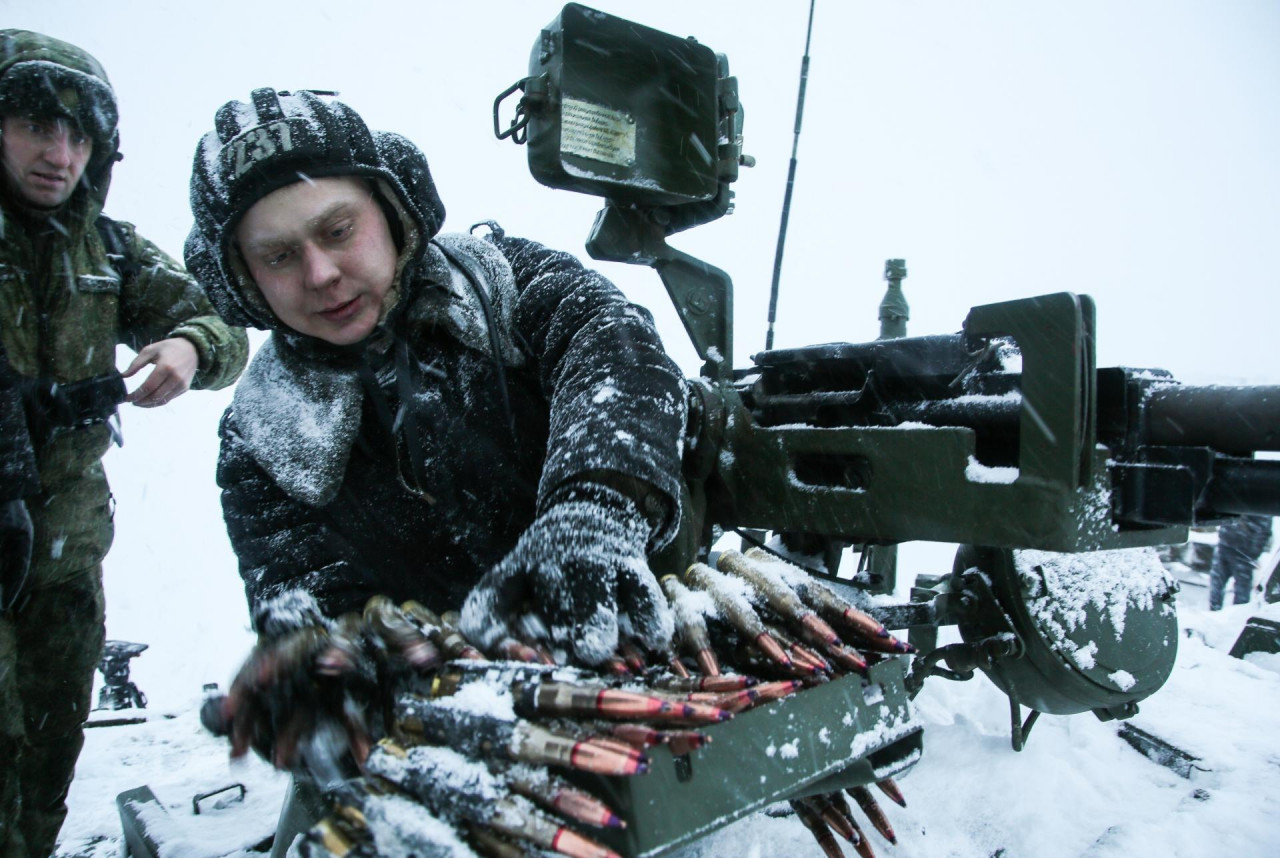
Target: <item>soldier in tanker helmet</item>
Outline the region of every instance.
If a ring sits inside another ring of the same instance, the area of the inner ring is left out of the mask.
[[[110,497],[101,461],[113,435],[109,422],[122,399],[143,407],[162,406],[191,388],[219,389],[235,381],[247,358],[246,334],[223,323],[183,267],[127,225],[101,215],[114,163],[120,159],[116,98],[101,64],[78,47],[35,32],[0,29],[0,153],[0,339],[12,370],[6,383],[24,391],[25,415],[39,488],[6,483],[1,528],[19,534],[25,513],[32,525],[30,567],[20,569],[21,551],[6,551],[0,620],[0,830],[0,855],[49,856],[66,813],[65,800],[81,745],[95,667],[105,639],[101,564],[113,537]],[[123,376],[146,376],[130,395],[115,368],[115,346],[121,342],[138,353]]]
[[[650,315],[575,258],[489,226],[487,235],[438,234],[445,212],[422,151],[400,135],[370,130],[354,109],[314,93],[259,89],[248,102],[228,102],[198,146],[192,180],[193,229],[185,245],[188,266],[228,322],[272,331],[243,378],[222,423],[218,483],[261,646],[288,629],[361,609],[372,595],[417,601],[437,612],[459,609],[468,638],[491,651],[510,639],[539,644],[564,658],[597,665],[611,658],[626,638],[659,652],[670,643],[674,621],[645,555],[671,540],[679,520],[681,438],[685,419],[684,376],[664,352]]]

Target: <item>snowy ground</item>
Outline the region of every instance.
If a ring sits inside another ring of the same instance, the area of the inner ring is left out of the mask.
[[[878,853],[914,858],[969,856],[1246,856],[1274,855],[1280,844],[1280,754],[1275,731],[1280,702],[1280,656],[1254,656],[1243,662],[1226,654],[1250,615],[1280,619],[1280,605],[1233,606],[1216,615],[1205,610],[1203,589],[1187,587],[1179,603],[1181,642],[1175,670],[1166,687],[1144,703],[1134,724],[1201,759],[1190,781],[1144,758],[1117,737],[1117,723],[1101,723],[1092,716],[1042,716],[1022,753],[1010,750],[1006,699],[983,677],[964,684],[932,679],[915,703],[926,730],[923,760],[899,781],[909,801],[906,809],[883,803],[900,840],[897,848],[877,841]],[[203,733],[195,711],[201,695],[198,682],[175,700],[157,701],[166,687],[147,689],[153,696],[153,710],[177,716],[143,724],[90,730],[72,791],[60,856],[117,856],[122,836],[114,798],[122,791],[148,783],[170,815],[158,832],[173,856],[208,858],[254,854],[244,851],[272,832],[286,781],[255,758],[231,764],[224,745]],[[741,858],[821,854],[795,818],[777,819],[759,813],[719,831],[685,852],[687,858],[732,855]],[[247,785],[245,802],[203,803],[201,815],[191,813],[192,797],[237,782]],[[941,547],[930,546],[921,556],[937,556]],[[241,643],[232,635],[227,647]]]

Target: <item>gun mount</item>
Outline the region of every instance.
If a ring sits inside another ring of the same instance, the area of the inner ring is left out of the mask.
[[[675,544],[650,560],[656,574],[676,574],[708,556],[721,533],[774,531],[792,555],[803,554],[809,572],[867,592],[894,592],[893,546],[912,539],[962,544],[951,573],[918,577],[909,604],[866,607],[890,628],[908,628],[919,651],[905,685],[914,694],[929,675],[964,680],[980,669],[1009,697],[1013,746],[1019,750],[1038,713],[1094,712],[1101,718],[1127,717],[1169,677],[1176,652],[1175,586],[1162,573],[1151,546],[1184,541],[1187,526],[1213,524],[1242,513],[1280,514],[1280,462],[1255,459],[1255,452],[1280,450],[1280,387],[1196,387],[1180,384],[1164,370],[1096,367],[1094,300],[1085,295],[1059,293],[972,307],[958,334],[906,338],[905,261],[888,262],[889,293],[880,307],[883,339],[865,343],[834,343],[760,352],[747,368],[734,368],[730,275],[666,245],[670,235],[729,213],[739,167],[753,163],[743,152],[743,110],[727,59],[702,45],[570,3],[537,39],[526,77],[499,96],[494,106],[495,132],[527,144],[530,172],[545,185],[604,197],[586,246],[594,259],[648,265],[657,271],[702,362],[701,376],[690,380],[682,527]],[[839,557],[853,545],[870,569],[840,576]],[[524,90],[509,129],[498,128],[502,101]],[[937,628],[956,624],[965,643],[937,648]]]
[[[105,642],[103,655],[98,667],[103,676],[104,684],[100,690],[98,702],[96,710],[118,710],[131,708],[146,709],[147,698],[130,679],[129,661],[148,649],[148,644],[114,640]]]

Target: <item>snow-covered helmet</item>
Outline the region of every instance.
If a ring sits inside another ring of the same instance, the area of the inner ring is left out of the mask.
[[[194,223],[184,246],[187,268],[199,281],[219,313],[229,324],[268,329],[279,324],[258,290],[245,281],[246,274],[233,241],[238,221],[252,205],[273,191],[304,179],[349,175],[370,177],[385,194],[388,189],[397,196],[394,204],[408,216],[416,230],[419,247],[439,231],[445,214],[423,153],[401,135],[370,130],[358,113],[342,102],[313,91],[282,92],[267,88],[253,90],[250,102],[229,101],[215,115],[215,127],[198,142],[189,191]]]

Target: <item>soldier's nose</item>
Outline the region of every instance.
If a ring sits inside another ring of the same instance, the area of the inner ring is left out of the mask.
[[[312,245],[307,245],[302,250],[305,284],[308,288],[317,289],[323,289],[335,283],[340,278],[340,271],[338,267],[326,252]]]

